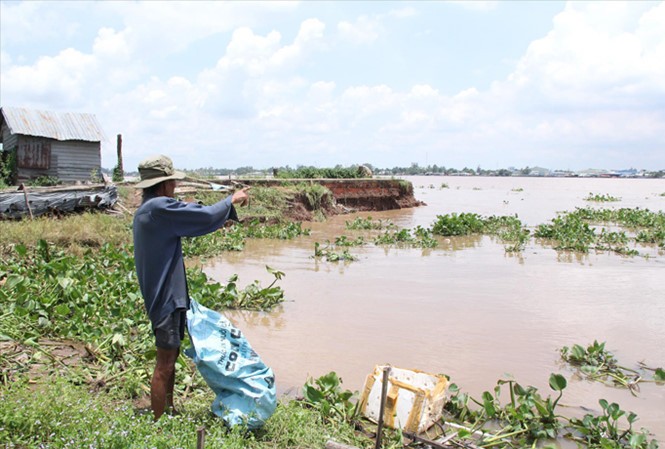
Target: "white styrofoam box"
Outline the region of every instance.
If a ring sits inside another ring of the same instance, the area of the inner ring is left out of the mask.
[[[418,370],[412,370],[390,367],[389,379],[384,414],[384,425],[417,434],[425,431],[441,418],[445,401],[445,397],[448,381],[445,376],[429,374]],[[374,422],[378,423],[380,410],[383,370],[386,365],[375,366],[374,372],[367,376],[360,402],[360,410],[363,415]]]

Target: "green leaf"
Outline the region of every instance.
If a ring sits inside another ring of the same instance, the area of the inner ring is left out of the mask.
[[[658,368],[655,370],[654,379],[655,380],[659,382],[665,382],[665,370],[662,368]]]
[[[71,278],[67,277],[60,277],[62,278],[58,278],[58,283],[63,290],[66,290],[73,285],[75,281]]]
[[[555,391],[560,391],[564,390],[567,386],[567,382],[564,376],[563,376],[559,374],[554,374],[554,373],[550,375],[549,382],[550,387]]]
[[[121,346],[125,346],[126,342],[124,335],[119,333],[115,333],[112,338],[112,344],[114,345]]]
[[[72,311],[71,310],[66,304],[59,304],[54,309],[57,314],[63,316],[70,315],[68,314]]]
[[[472,434],[469,430],[465,429],[459,429],[457,433],[457,436],[462,439],[464,439],[469,438]]]
[[[307,400],[311,403],[319,403],[324,400],[324,396],[322,392],[312,386],[313,385],[306,384],[304,387],[304,395]]]

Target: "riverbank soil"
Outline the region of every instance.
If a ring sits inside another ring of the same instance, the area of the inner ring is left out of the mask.
[[[251,200],[249,207],[239,210],[241,222],[257,220],[261,222],[292,221],[315,221],[336,215],[364,211],[387,211],[421,206],[426,204],[416,199],[413,192],[413,186],[409,181],[390,179],[315,179],[269,180],[243,179],[245,180],[216,180],[214,184],[223,186],[222,190],[214,191],[202,184],[182,182],[176,190],[176,195],[186,201],[197,201],[203,204],[210,204],[223,198],[237,189],[249,185]],[[141,200],[141,189],[133,189],[131,185],[121,186],[120,201],[123,207],[133,210],[139,207]]]

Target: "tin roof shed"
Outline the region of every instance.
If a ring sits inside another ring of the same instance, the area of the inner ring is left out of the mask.
[[[14,107],[1,107],[0,112],[0,128],[3,122],[7,125],[11,133],[29,136],[51,138],[59,141],[76,140],[92,142],[100,142],[106,138],[99,123],[93,114],[85,113],[63,113]]]
[[[92,180],[92,173],[98,173],[101,169],[101,140],[107,140],[95,115],[87,113],[55,112],[13,107],[1,107],[0,112],[0,142],[2,146],[0,157],[11,170],[10,176],[5,176],[5,183],[15,183],[44,177],[55,178],[62,182],[72,182]]]

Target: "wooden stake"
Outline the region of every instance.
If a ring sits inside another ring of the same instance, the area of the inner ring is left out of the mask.
[[[117,150],[118,168],[121,175],[124,175],[123,161],[122,158],[122,135],[118,133],[117,138]]]
[[[23,183],[21,183],[19,189],[23,190],[25,202],[26,207],[29,213],[30,219],[32,220],[34,219],[32,211],[29,202],[28,196],[27,189]]]
[[[383,370],[382,388],[380,406],[378,423],[377,434],[376,438],[375,449],[379,449],[381,446],[383,423],[384,425],[384,415],[388,384],[391,367],[386,365]]]
[[[205,427],[203,426],[197,429],[197,442],[196,449],[204,449],[205,439]]]

